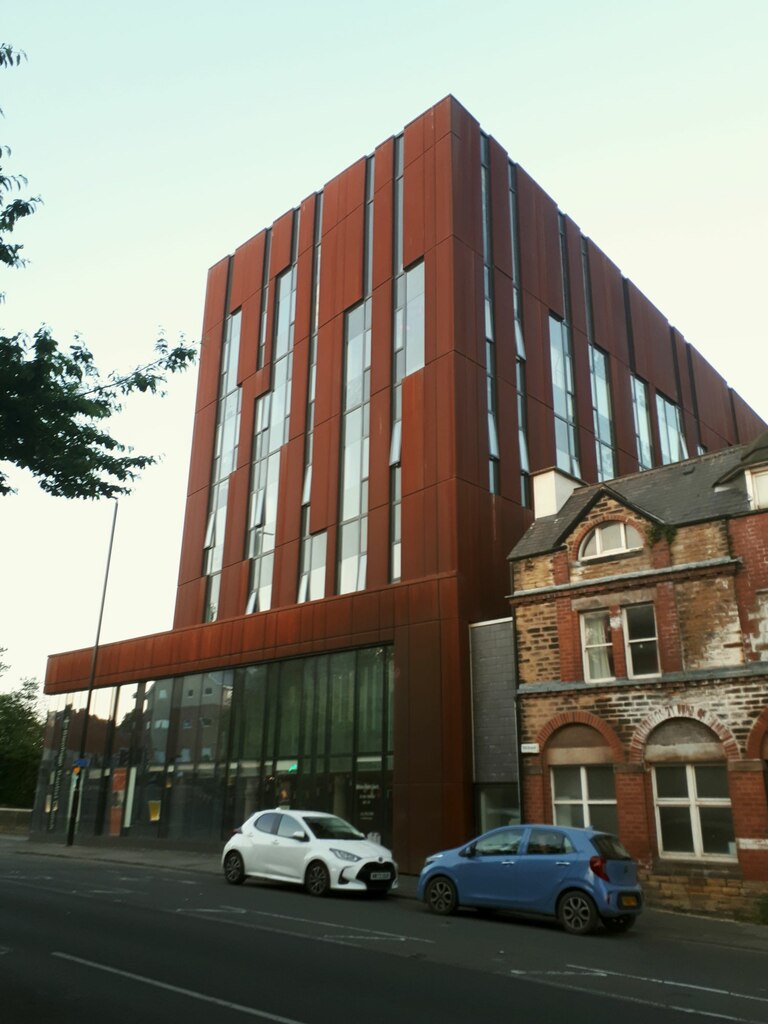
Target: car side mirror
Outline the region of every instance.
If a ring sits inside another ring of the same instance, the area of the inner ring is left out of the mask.
[[[307,834],[300,830],[296,830],[291,836],[292,839],[303,842],[308,840]]]
[[[459,855],[463,857],[472,858],[475,854],[475,844],[470,844],[459,851]]]

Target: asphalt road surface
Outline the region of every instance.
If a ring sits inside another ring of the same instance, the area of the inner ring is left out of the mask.
[[[8,855],[0,850],[0,1023],[5,1024],[89,1024],[103,1019],[114,1024],[182,1020],[187,1024],[223,1024],[248,1020],[297,1024],[415,1024],[513,1020],[575,1024],[674,1024],[697,1020],[768,1023],[768,966],[764,949],[698,941],[694,929],[685,937],[655,934],[645,918],[627,935],[568,936],[553,925],[465,911],[447,919],[432,915],[413,899],[393,898],[383,901],[339,895],[316,900],[295,889],[250,882],[234,888],[215,876],[151,867]]]

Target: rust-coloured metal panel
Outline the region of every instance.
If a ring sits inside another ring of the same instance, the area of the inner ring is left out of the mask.
[[[294,342],[309,337],[311,329],[312,282],[313,274],[313,248],[312,247],[299,254],[297,263],[296,302],[294,328]]]
[[[693,414],[696,406],[688,361],[687,342],[677,329],[670,328],[671,343],[679,372],[680,388],[679,401],[683,409]]]
[[[401,580],[406,581],[418,579],[424,576],[426,571],[425,555],[423,543],[425,531],[424,490],[418,490],[409,494],[403,494],[401,505]]]
[[[456,452],[456,475],[464,480],[487,487],[488,477],[488,437],[485,369],[470,360],[457,358],[455,382],[456,410],[455,414],[457,427],[455,434]]]
[[[313,193],[303,200],[299,207],[300,211],[299,233],[298,244],[298,253],[301,254],[313,248],[314,242],[314,231],[315,211],[317,199],[317,194]]]
[[[216,401],[218,396],[220,366],[223,337],[223,320],[203,335],[201,346],[195,409],[198,410]]]
[[[179,573],[179,584],[185,584],[200,576],[202,572],[203,548],[208,510],[208,493],[207,488],[190,494],[187,499]]]
[[[490,188],[492,233],[492,248],[494,265],[511,279],[512,275],[512,257],[509,184],[509,156],[495,139],[489,137]]]
[[[263,230],[236,249],[232,261],[229,312],[233,312],[242,306],[247,299],[261,290],[266,231]]]
[[[728,387],[725,381],[709,363],[691,345],[690,350],[694,381],[702,430],[702,440],[708,450],[713,450],[736,442],[736,433]],[[709,440],[704,440],[705,432],[709,435]]]
[[[173,624],[175,630],[184,627],[194,625],[200,622],[202,618],[205,595],[205,580],[202,576],[178,587]],[[78,674],[74,674],[72,678],[76,680]]]
[[[215,402],[196,411],[193,434],[188,485],[188,494],[194,493],[209,486],[216,420],[217,407]]]
[[[588,253],[592,295],[594,339],[596,345],[629,367],[629,351],[628,347],[622,275],[619,270],[592,241],[588,239]]]
[[[371,507],[368,516],[367,587],[378,587],[386,585],[389,581],[390,529],[390,514],[389,503]]]
[[[343,364],[343,340],[344,320],[343,316],[338,316],[329,323],[321,326],[318,332],[317,376],[315,412],[316,429],[318,424],[340,413]]]
[[[302,435],[290,439],[281,451],[278,502],[279,517],[277,523],[276,544],[280,545],[290,541],[298,540],[301,535],[301,504],[304,470],[304,439]],[[273,606],[277,606],[295,601],[296,577],[290,584],[287,591],[294,596],[278,601],[273,600]]]
[[[376,147],[374,154],[375,158],[374,165],[374,191],[376,192],[387,187],[390,192],[394,173],[394,137],[391,137]]]
[[[412,373],[402,380],[402,454],[401,458],[402,470],[402,492],[404,496],[422,489],[425,484],[424,466],[425,456],[425,445],[427,425],[425,421],[425,391],[424,370]]]
[[[389,489],[390,467],[389,462],[391,438],[391,392],[382,390],[371,394],[369,413],[370,427],[369,444],[370,448],[369,467],[369,508],[374,509],[380,506],[389,504]]]
[[[262,294],[260,290],[245,300],[242,306],[240,332],[240,344],[238,360],[237,383],[242,385],[246,378],[256,372],[257,366],[259,333],[260,329],[261,298]]]
[[[336,523],[337,517],[339,468],[340,416],[335,416],[316,424],[314,435],[314,451],[310,506],[310,529],[312,533],[327,529]],[[332,565],[328,551],[328,565]],[[331,538],[329,534],[329,547]],[[328,572],[326,578],[328,582]]]
[[[403,180],[403,265],[408,266],[425,254],[425,160],[422,153],[412,161],[404,165]]]
[[[269,269],[270,291],[273,291],[272,285],[275,277],[289,267],[291,263],[294,218],[295,210],[290,210],[275,221],[272,230],[272,237],[270,249],[270,265]]]
[[[364,217],[365,210],[363,205],[358,205],[344,220],[340,226],[342,236],[340,241],[342,258],[343,274],[336,282],[341,286],[338,292],[336,312],[341,312],[361,301],[363,294]]]
[[[433,425],[437,455],[436,478],[441,481],[455,476],[457,471],[456,452],[456,381],[457,361],[452,354],[438,359],[434,362],[435,384],[435,392],[438,399],[436,409],[436,417]],[[463,366],[463,360],[458,362],[458,366]]]
[[[438,782],[442,780],[444,754],[440,732],[434,728],[435,709],[440,707],[443,697],[441,679],[446,667],[441,663],[440,648],[440,624],[433,621],[414,624],[408,628],[408,675],[412,684],[408,688],[409,717],[410,721],[410,742],[407,749],[410,783]]]
[[[245,549],[245,537],[247,525],[247,520],[250,474],[250,465],[244,465],[230,474],[227,501],[226,529],[223,556],[223,566],[243,561]]]
[[[210,268],[207,277],[207,283],[203,317],[202,333],[203,337],[210,331],[222,323],[226,313],[225,307],[230,259],[228,255]]]
[[[636,472],[638,468],[637,450],[632,402],[630,375],[629,368],[618,360],[609,358],[609,364],[611,380],[611,393],[613,413],[614,438],[617,460],[617,476]]]
[[[365,187],[367,158],[363,157],[344,171],[340,177],[340,195],[339,218],[343,219],[348,217],[365,204]]]
[[[428,112],[411,121],[403,129],[403,153],[404,167],[421,158],[428,144],[425,140],[425,124]]]
[[[631,281],[627,281],[635,361],[635,371],[639,376],[653,385],[675,403],[680,403],[678,393],[669,325],[666,319],[659,311],[637,288]]]
[[[455,134],[450,137],[452,142],[453,229],[456,237],[473,251],[482,255],[482,211],[481,188],[480,137],[479,125],[472,119],[464,119],[460,135]]]
[[[521,287],[532,294],[550,310],[564,317],[562,279],[558,220],[556,204],[519,165],[517,171],[517,193],[521,265],[520,269]]]
[[[249,565],[247,561],[239,561],[229,565],[225,565],[222,570],[219,609],[218,613],[221,620],[228,619],[234,616],[242,614],[245,608],[247,599]],[[214,646],[207,656],[212,657],[221,655],[219,648]],[[224,644],[223,649],[229,649]]]
[[[483,326],[484,305],[483,272],[482,256],[457,241],[453,247],[453,283],[452,287],[454,322],[453,331],[454,348],[459,353],[467,356],[480,365],[485,366],[485,338]]]
[[[374,290],[386,284],[391,285],[393,269],[393,228],[394,204],[391,169],[389,175],[381,187],[377,188],[374,195],[374,206],[372,286]],[[378,181],[379,159],[391,158],[391,147],[379,156],[378,150],[376,157],[376,181]]]
[[[386,283],[375,289],[372,296],[371,383],[371,395],[383,391],[391,392],[392,377],[393,293],[392,279],[390,277]]]
[[[586,335],[587,329],[584,276],[582,264],[581,247],[581,234],[579,229],[569,217],[565,217],[566,236],[569,276],[570,317],[572,327]]]
[[[732,401],[734,409],[734,416],[738,433],[739,443],[744,443],[752,440],[766,428],[766,423],[736,392],[731,391]]]

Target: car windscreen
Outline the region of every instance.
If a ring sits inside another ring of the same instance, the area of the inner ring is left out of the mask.
[[[359,840],[365,837],[347,822],[336,816],[318,817],[307,816],[303,818],[317,839],[346,840]]]
[[[591,842],[600,855],[607,860],[631,860],[632,858],[617,837],[609,834],[599,834],[592,837]]]

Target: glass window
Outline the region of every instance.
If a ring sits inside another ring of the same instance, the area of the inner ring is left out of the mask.
[[[576,477],[580,475],[576,436],[575,401],[569,331],[565,323],[554,316],[550,315],[549,321],[552,389],[555,424],[556,461],[558,468]]]
[[[623,608],[625,642],[626,646],[628,675],[632,678],[637,677],[658,675],[659,668],[656,629],[654,609],[652,604],[642,604]]]
[[[735,859],[736,851],[726,768],[725,764],[676,764],[672,765],[656,765],[653,770],[655,807],[660,854],[664,856],[680,855],[701,858]]]
[[[509,855],[518,853],[519,848],[525,830],[521,827],[512,827],[497,831],[479,840],[475,845],[475,853],[479,856]]]
[[[599,480],[612,479],[615,475],[615,467],[612,414],[608,361],[607,355],[591,343],[589,349],[592,404],[598,475]]]
[[[563,833],[555,830],[532,828],[525,852],[530,855],[546,855],[570,853],[574,851],[573,842]]]
[[[639,470],[647,470],[653,468],[653,451],[651,437],[650,411],[647,386],[643,381],[632,375],[631,382],[634,426]]]
[[[551,773],[553,800],[553,817],[556,824],[575,827],[590,827],[611,833],[616,833],[618,825],[613,765],[599,765],[581,766],[553,766]]]
[[[583,614],[581,620],[585,681],[592,682],[607,680],[615,678],[610,617],[608,609]]]
[[[662,461],[663,466],[689,458],[683,427],[682,416],[680,408],[657,392],[656,400]]]
[[[279,813],[269,812],[260,816],[255,823],[255,827],[260,831],[270,834],[274,834],[276,827],[282,817]]]
[[[586,538],[582,544],[579,557],[583,560],[630,551],[641,549],[643,545],[643,539],[638,530],[629,524],[618,521],[612,521],[598,525]]]

